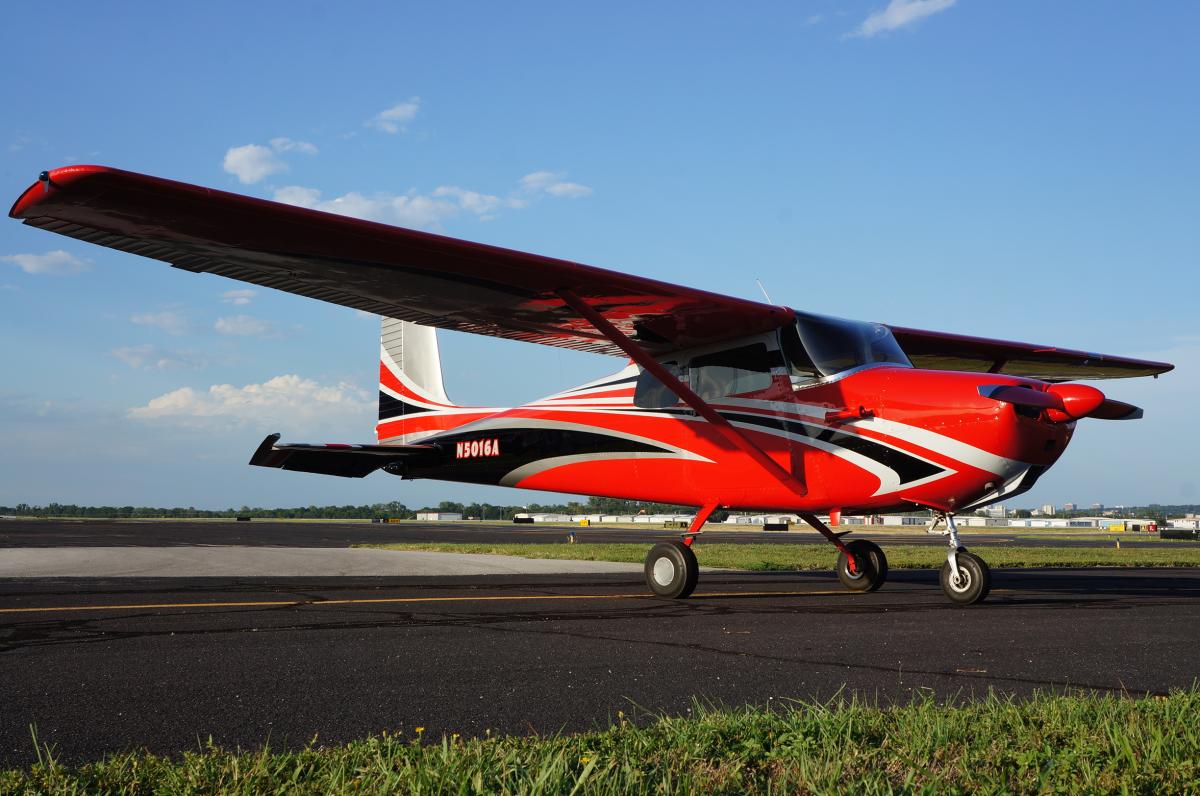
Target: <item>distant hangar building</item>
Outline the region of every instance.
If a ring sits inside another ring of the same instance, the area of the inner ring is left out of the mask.
[[[426,512],[416,512],[416,519],[419,521],[431,521],[435,522],[444,521],[461,521],[463,518],[463,514],[458,512],[447,512],[430,511]]]

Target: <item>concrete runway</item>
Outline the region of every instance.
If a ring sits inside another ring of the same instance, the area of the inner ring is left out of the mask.
[[[67,760],[78,761],[133,747],[169,753],[193,749],[207,736],[225,745],[296,747],[314,738],[331,744],[382,730],[466,733],[578,730],[605,725],[618,711],[687,713],[695,700],[717,704],[782,705],[793,699],[827,698],[842,689],[875,701],[907,700],[917,693],[965,699],[995,690],[1016,695],[1071,687],[1155,694],[1194,682],[1200,611],[1200,571],[1188,570],[997,570],[992,598],[985,605],[956,610],[941,594],[933,571],[894,571],[882,591],[866,595],[846,593],[830,573],[706,573],[694,598],[676,603],[649,598],[639,574],[520,574],[461,577],[103,577],[0,578],[0,761],[22,765],[34,759],[30,725]]]
[[[8,548],[0,552],[0,578],[86,577],[91,578],[148,577],[255,577],[269,574],[275,577],[313,577],[404,576],[443,577],[507,574],[556,574],[641,573],[641,565],[600,561],[563,561],[492,555],[362,549],[227,546],[115,547]]]

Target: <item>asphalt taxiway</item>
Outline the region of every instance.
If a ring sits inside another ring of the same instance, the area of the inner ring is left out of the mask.
[[[458,576],[152,577],[4,578],[0,589],[0,761],[21,765],[35,758],[31,727],[66,760],[86,760],[133,747],[171,754],[198,747],[207,737],[228,746],[283,748],[342,741],[381,731],[456,733],[574,731],[605,725],[620,714],[685,713],[696,704],[783,706],[796,699],[824,699],[842,691],[885,703],[927,693],[943,698],[972,698],[993,690],[1008,694],[1075,688],[1144,694],[1193,685],[1200,618],[1200,572],[1190,569],[1092,570],[997,570],[988,603],[968,609],[953,608],[939,591],[934,571],[893,571],[882,591],[864,595],[845,592],[831,573],[706,573],[693,599],[675,602],[650,598],[638,573],[519,574]]]
[[[657,540],[678,538],[679,531],[648,524],[643,528],[554,525],[523,525],[495,522],[428,523],[405,522],[395,523],[254,520],[249,522],[214,520],[184,521],[20,520],[0,521],[0,547],[86,547],[224,545],[291,547],[346,547],[357,544],[441,542],[532,543],[561,543],[572,533],[583,543],[652,543]],[[1049,530],[1037,533],[1004,533],[963,529],[963,535],[972,545],[1015,544],[1030,546],[1111,546],[1111,540],[1093,535],[1076,538]],[[827,544],[826,539],[804,525],[787,532],[730,530],[711,525],[704,530],[703,541],[727,543]],[[857,538],[878,538],[894,544],[946,544],[942,536],[925,534],[920,527],[909,533],[869,526],[843,526],[837,530],[848,530]],[[1152,535],[1121,534],[1122,544],[1135,546],[1159,542]],[[1200,546],[1200,541],[1178,541],[1171,544]]]

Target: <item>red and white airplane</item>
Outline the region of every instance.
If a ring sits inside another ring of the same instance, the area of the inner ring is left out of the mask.
[[[1142,411],[1071,380],[1157,375],[1173,369],[1171,364],[833,318],[496,247],[314,211],[104,167],[70,166],[43,173],[18,199],[9,214],[31,226],[169,263],[183,270],[216,274],[382,315],[377,442],[369,445],[280,445],[277,433],[266,438],[250,460],[255,465],[358,478],[379,470],[406,478],[426,478],[691,505],[700,509],[682,541],[655,545],[645,561],[647,585],[662,597],[686,598],[696,585],[698,568],[691,544],[714,509],[731,508],[796,512],[838,547],[838,577],[850,590],[875,590],[886,580],[887,560],[878,546],[866,540],[846,541],[816,514],[869,513],[918,508],[931,510],[949,543],[940,585],[953,602],[966,605],[985,599],[991,582],[988,567],[960,543],[953,515],[1026,492],[1061,455],[1081,418],[1133,419]],[[612,375],[513,409],[454,405],[443,390],[435,327],[624,357],[629,362]]]

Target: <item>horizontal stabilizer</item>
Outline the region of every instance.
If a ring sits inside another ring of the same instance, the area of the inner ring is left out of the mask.
[[[266,436],[249,461],[250,465],[353,478],[361,478],[391,463],[414,457],[435,454],[438,449],[432,445],[361,445],[339,444],[277,444],[281,436],[277,433]]]

